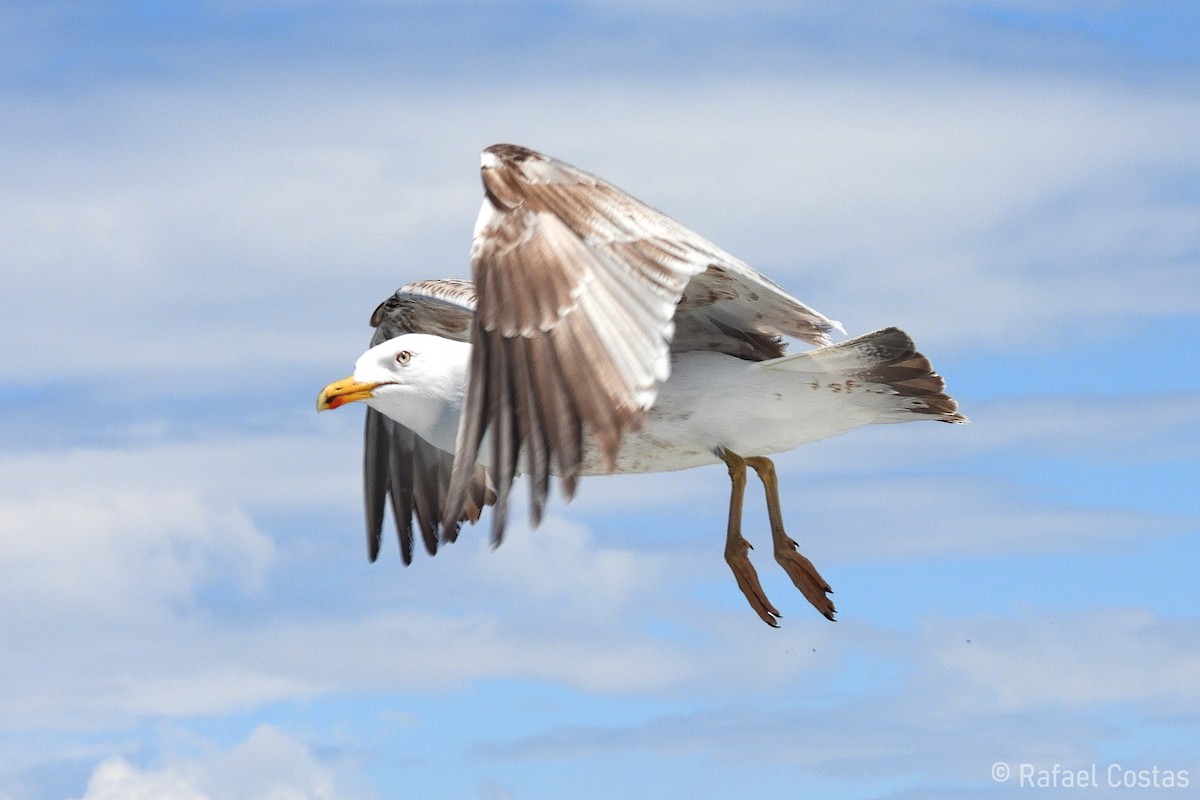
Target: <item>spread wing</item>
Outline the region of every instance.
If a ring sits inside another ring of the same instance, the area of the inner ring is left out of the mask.
[[[454,455],[438,449],[401,424],[368,407],[364,432],[364,494],[369,558],[374,561],[378,556],[387,504],[389,496],[403,561],[408,565],[412,559],[414,517],[428,553],[435,554],[440,539],[455,540],[461,521],[476,522],[484,507],[495,501],[486,472],[481,466],[471,472],[465,496],[452,513],[446,503]],[[450,279],[421,281],[407,284],[378,306],[370,319],[376,329],[371,342],[373,346],[405,333],[420,332],[466,341],[473,321],[475,300],[474,286],[468,281]]]
[[[772,281],[728,254],[726,262],[712,264],[689,282],[676,308],[674,338],[670,346],[673,352],[704,350],[721,352],[749,360],[764,360],[782,356],[786,350],[782,337],[793,337],[815,345],[830,344],[828,333],[835,330],[844,332],[840,323],[830,320],[790,295]]]
[[[667,378],[672,338],[685,349],[762,352],[782,332],[818,342],[834,324],[786,295],[782,290],[707,240],[595,176],[522,147],[496,144],[482,153],[482,178],[485,192],[472,247],[472,266],[478,298],[471,362],[450,492],[451,508],[467,489],[481,450],[490,466],[498,497],[492,523],[495,542],[502,537],[509,491],[519,465],[530,473],[532,522],[540,522],[551,473],[559,475],[567,498],[575,491],[587,436],[612,468],[622,435],[639,424],[655,400],[658,384]],[[791,324],[751,325],[755,311],[744,306],[753,296],[769,296],[805,319]],[[681,319],[675,312],[684,300]]]

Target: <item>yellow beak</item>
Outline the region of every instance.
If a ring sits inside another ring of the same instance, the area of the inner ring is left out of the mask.
[[[335,409],[345,404],[363,400],[373,397],[373,390],[382,384],[380,382],[372,383],[360,383],[351,376],[329,384],[319,393],[316,403],[316,408],[318,412],[331,409]]]

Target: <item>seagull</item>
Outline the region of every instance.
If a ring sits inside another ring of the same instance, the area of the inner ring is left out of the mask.
[[[892,326],[833,345],[828,334],[844,329],[723,249],[593,174],[524,147],[500,143],[484,150],[480,159],[484,198],[474,229],[471,257],[473,282],[449,279],[408,283],[380,305],[370,319],[377,332],[350,377],[326,385],[317,398],[318,411],[360,401],[367,405],[364,477],[369,555],[377,557],[386,500],[390,496],[405,564],[412,560],[413,517],[430,554],[492,505],[492,542],[498,546],[504,534],[510,491],[517,475],[528,474],[531,525],[540,524],[554,475],[568,502],[584,475],[668,472],[724,462],[732,483],[723,556],[754,612],[776,628],[781,615],[763,591],[740,528],[748,468],[763,484],[775,559],[810,603],[830,621],[835,614],[831,588],[783,527],[778,475],[770,456],[869,424],[926,420],[966,423],[940,377],[905,332]],[[788,353],[785,337],[816,346]]]

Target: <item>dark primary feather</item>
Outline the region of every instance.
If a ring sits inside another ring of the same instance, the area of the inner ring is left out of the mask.
[[[455,514],[445,505],[454,455],[438,449],[401,424],[368,407],[364,426],[364,495],[369,559],[376,560],[380,549],[383,523],[389,497],[404,564],[412,562],[414,516],[426,549],[432,556],[441,540],[454,541],[462,521],[477,522],[483,508],[495,501],[484,468],[473,469],[467,491]],[[468,281],[448,279],[423,281],[407,284],[378,306],[370,319],[376,330],[371,341],[371,347],[405,333],[425,333],[466,341],[474,315],[474,286]]]
[[[373,346],[406,333],[421,332],[461,341],[469,341],[469,330],[473,320],[476,302],[474,285],[469,281],[458,279],[435,279],[418,281],[406,284],[377,306],[369,322],[376,330],[371,342]]]
[[[451,508],[467,488],[485,436],[491,436],[491,468],[498,498],[493,520],[493,539],[498,542],[503,534],[509,491],[522,457],[531,477],[532,522],[540,520],[551,472],[560,476],[564,495],[572,495],[581,470],[586,436],[613,467],[622,435],[640,424],[668,370],[670,350],[713,350],[756,361],[783,354],[782,336],[794,336],[813,343],[828,343],[827,332],[838,327],[714,244],[593,175],[516,145],[496,145],[483,152],[482,172],[485,200],[472,249],[472,266],[478,298],[471,362],[450,495]]]

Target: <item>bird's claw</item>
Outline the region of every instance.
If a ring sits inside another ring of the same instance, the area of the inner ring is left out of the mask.
[[[805,597],[819,612],[829,620],[834,621],[836,609],[833,602],[827,595],[834,592],[822,577],[809,559],[798,552],[796,542],[785,536],[784,541],[776,545],[775,558]]]
[[[781,615],[770,602],[763,591],[756,570],[746,554],[751,546],[744,538],[726,551],[726,559],[735,577],[738,586],[745,596],[753,609],[765,623],[773,627],[779,627],[778,619]]]

